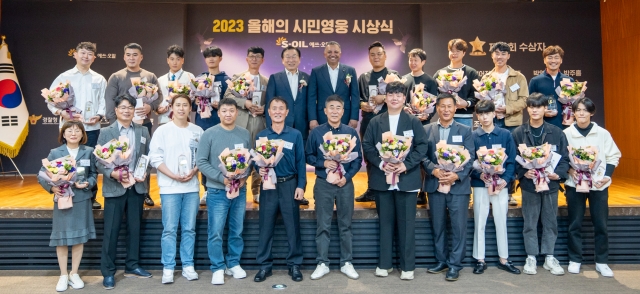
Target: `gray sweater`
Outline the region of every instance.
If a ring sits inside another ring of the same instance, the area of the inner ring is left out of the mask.
[[[196,160],[198,168],[207,178],[206,186],[209,188],[221,189],[225,189],[224,180],[222,173],[218,168],[220,161],[218,157],[225,148],[234,149],[241,146],[250,150],[250,135],[249,131],[241,127],[237,126],[231,131],[225,129],[219,124],[208,129],[202,134],[197,151]]]
[[[128,93],[129,89],[132,87],[131,78],[136,77],[146,78],[147,82],[153,83],[159,86],[157,78],[154,73],[142,69],[138,72],[132,72],[125,68],[112,74],[108,80],[105,94],[106,116],[110,124],[116,122],[115,103],[114,99],[118,96]],[[152,102],[150,105],[153,111],[157,111],[158,105],[163,101],[162,91],[158,90],[158,99]],[[143,124],[150,123],[151,112],[143,122]]]

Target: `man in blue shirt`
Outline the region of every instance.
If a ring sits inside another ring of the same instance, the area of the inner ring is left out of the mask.
[[[277,179],[276,189],[264,190],[262,185],[260,185],[259,231],[259,244],[256,259],[260,268],[253,281],[261,282],[272,275],[273,257],[271,251],[276,220],[279,212],[282,216],[286,230],[289,247],[289,251],[287,255],[287,262],[289,269],[289,274],[295,282],[302,281],[303,277],[300,268],[303,258],[300,231],[300,225],[299,204],[297,200],[303,199],[306,182],[306,167],[303,142],[301,133],[297,130],[285,125],[285,119],[289,111],[286,100],[276,95],[270,101],[268,105],[268,113],[272,124],[258,133],[255,139],[265,137],[269,140],[284,140],[283,156],[274,169]],[[264,167],[258,169],[261,176],[267,175],[267,171]]]
[[[482,274],[487,267],[485,260],[485,229],[490,207],[493,207],[493,215],[496,231],[496,237],[500,261],[498,268],[514,274],[520,274],[520,270],[515,267],[508,259],[507,217],[509,196],[507,186],[515,177],[515,166],[516,148],[510,131],[494,126],[495,110],[494,101],[482,100],[476,104],[475,111],[481,127],[473,131],[472,136],[475,148],[474,153],[483,146],[496,152],[503,148],[506,158],[502,164],[504,173],[500,175],[498,180],[494,181],[490,175],[474,170],[471,174],[471,185],[473,189],[473,205],[475,224],[473,251],[473,257],[478,261],[473,273]],[[487,162],[486,158],[479,158],[479,162]],[[496,185],[491,188],[486,187],[491,184]]]
[[[561,73],[560,66],[562,64],[564,53],[563,49],[559,46],[555,45],[551,45],[544,49],[543,54],[543,60],[546,67],[545,71],[539,75],[531,79],[529,86],[529,94],[540,93],[548,97],[549,101],[549,105],[544,114],[544,121],[563,129],[567,127],[562,125],[562,115],[557,115],[561,107],[558,101],[558,96],[554,90],[559,86],[563,78],[569,78],[573,83],[574,79]]]
[[[314,193],[317,221],[316,243],[317,247],[317,268],[311,276],[311,280],[316,280],[329,273],[329,259],[328,255],[330,240],[331,225],[334,203],[337,209],[337,219],[340,238],[340,247],[341,251],[340,258],[341,271],[350,278],[357,279],[359,276],[351,264],[352,256],[352,241],[351,224],[354,207],[354,186],[352,180],[353,176],[359,171],[362,163],[362,156],[359,136],[355,129],[341,122],[345,109],[344,102],[339,95],[335,94],[326,98],[324,112],[329,122],[320,125],[312,130],[309,136],[305,150],[307,163],[314,166],[317,178],[314,187]],[[352,161],[341,165],[339,162],[325,159],[319,148],[324,142],[323,136],[330,131],[333,135],[346,134],[356,139],[356,144],[352,151],[358,155]],[[331,183],[327,181],[327,169],[342,176],[336,181]]]

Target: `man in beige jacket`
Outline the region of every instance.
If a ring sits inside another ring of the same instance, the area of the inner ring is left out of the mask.
[[[504,42],[496,42],[490,49],[492,59],[495,66],[491,71],[483,76],[484,79],[495,73],[505,85],[506,92],[504,96],[505,105],[500,106],[496,105],[495,111],[497,115],[494,121],[495,126],[509,130],[511,133],[516,128],[523,124],[523,111],[526,106],[526,100],[529,95],[527,80],[521,72],[515,70],[506,64],[510,57],[510,48],[508,44]],[[518,205],[512,195],[515,191],[515,181],[509,184],[509,205]]]
[[[265,113],[264,109],[265,103],[266,88],[268,83],[268,78],[258,72],[264,60],[264,49],[260,47],[250,47],[247,51],[247,55],[246,59],[248,66],[248,70],[234,75],[231,80],[233,82],[242,77],[244,77],[247,72],[252,76],[255,89],[253,95],[246,97],[237,97],[233,92],[231,87],[227,88],[223,98],[231,98],[236,101],[238,108],[238,115],[236,121],[236,125],[244,128],[248,130],[250,134],[250,138],[251,148],[254,148],[256,137],[258,133],[266,128],[265,123]],[[251,189],[254,202],[259,203],[260,176],[252,169]],[[260,102],[252,100],[256,95],[260,95]]]

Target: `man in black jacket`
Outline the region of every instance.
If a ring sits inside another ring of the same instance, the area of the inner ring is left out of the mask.
[[[527,110],[530,117],[529,122],[525,123],[514,130],[513,135],[516,146],[523,144],[529,147],[540,146],[546,143],[551,145],[552,156],[556,157],[544,171],[548,180],[548,190],[537,192],[534,181],[538,172],[534,169],[525,169],[519,164],[516,169],[516,178],[519,182],[522,190],[522,212],[524,220],[524,226],[523,230],[525,249],[528,256],[523,270],[524,274],[536,275],[536,255],[541,254],[546,255],[544,269],[548,270],[555,275],[564,275],[564,270],[553,256],[554,248],[557,237],[557,223],[558,193],[560,183],[566,179],[569,166],[567,140],[562,130],[556,126],[544,121],[544,114],[547,108],[548,102],[541,93],[532,93],[527,99]],[[537,230],[538,218],[542,221],[543,231],[540,250],[539,251]],[[517,154],[521,157],[521,152],[517,149]]]

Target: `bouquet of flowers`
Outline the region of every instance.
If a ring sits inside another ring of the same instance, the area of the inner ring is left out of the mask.
[[[207,76],[202,76],[193,80],[192,78],[190,85],[191,87],[190,98],[196,102],[197,107],[197,111],[202,118],[207,118],[211,117],[212,110],[211,103],[215,102],[220,100],[218,95],[214,88],[213,82],[211,78]]]
[[[42,164],[45,170],[41,170],[38,174],[38,177],[48,183],[49,185],[59,187],[63,195],[60,198],[58,195],[54,196],[54,202],[58,202],[58,209],[65,209],[73,207],[72,198],[74,194],[71,187],[76,181],[76,161],[70,156],[69,155],[50,161],[47,159],[42,159]]]
[[[75,99],[75,95],[69,81],[62,82],[57,86],[50,89],[45,89],[47,88],[41,90],[41,95],[45,98],[45,102],[50,105],[68,113],[70,117],[82,121],[83,117],[80,115],[82,111],[74,106]]]
[[[357,141],[357,137],[346,134],[337,134],[335,135],[330,131],[323,136],[323,143],[318,147],[324,156],[325,160],[333,160],[338,164],[337,168],[332,170],[327,169],[327,175],[326,179],[328,183],[334,184],[341,180],[346,172],[343,164],[349,163],[358,157],[358,152],[352,152],[356,145]]]
[[[377,143],[376,146],[379,152],[381,158],[385,165],[391,163],[395,164],[404,161],[406,157],[409,153],[412,142],[412,137],[393,135],[390,131],[382,133],[382,142]],[[399,174],[395,173],[385,173],[386,177],[386,183],[390,185],[396,185],[399,181]]]
[[[132,87],[128,91],[131,96],[137,99],[141,99],[143,103],[150,104],[158,98],[158,89],[157,85],[153,83],[147,82],[146,78],[135,77],[131,79]],[[142,116],[135,115],[134,121],[139,122],[147,117],[146,115]],[[141,107],[141,105],[135,105],[136,108]],[[163,106],[167,104],[162,105]]]
[[[169,81],[167,85],[167,89],[168,93],[167,97],[164,97],[164,99],[159,106],[161,107],[165,107],[170,105],[174,97],[181,94],[189,96],[191,92],[191,88],[187,85],[183,85],[178,81]],[[159,118],[160,123],[165,123],[170,121],[172,117],[172,112],[171,107],[168,111],[162,114],[158,115],[158,120]]]
[[[250,170],[251,156],[249,150],[245,148],[242,148],[233,150],[229,150],[229,148],[225,148],[219,156],[220,163],[218,166],[219,170],[223,173],[223,176],[231,181],[230,185],[225,188],[227,192],[226,196],[229,199],[233,199],[239,196],[240,183],[240,179],[248,177]]]
[[[243,76],[238,78],[234,81],[228,80],[225,82],[228,84],[228,88],[233,95],[238,98],[251,98],[251,94],[255,89],[252,75],[247,71]]]
[[[580,98],[585,97],[586,86],[587,82],[571,82],[571,80],[567,78],[563,78],[559,86],[555,90],[558,96],[558,101],[562,104],[563,112],[563,120],[562,125],[571,125],[574,120],[572,110],[572,106],[573,102]]]
[[[438,163],[436,167],[443,170],[447,172],[458,172],[463,170],[465,165],[469,161],[471,157],[468,150],[466,150],[463,146],[453,145],[448,145],[445,140],[441,140],[440,142],[436,144],[436,151],[435,153]],[[437,190],[442,193],[446,194],[450,192],[451,184],[446,184],[440,183]]]
[[[544,169],[551,163],[552,156],[551,155],[551,147],[548,143],[544,143],[542,146],[532,147],[528,147],[524,144],[520,144],[518,148],[520,155],[516,157],[516,161],[526,169],[532,169],[535,171],[536,177],[533,181],[534,181],[536,192],[548,191],[549,189],[548,185],[549,179]]]
[[[501,174],[505,173],[504,163],[508,157],[505,152],[505,148],[489,149],[483,146],[478,149],[477,153],[477,160],[473,164],[474,169],[482,173],[482,177],[485,179],[489,179],[491,183],[485,185],[488,189],[489,195],[498,195],[502,189],[496,189]]]
[[[475,97],[481,100],[489,100],[493,101],[496,107],[506,105],[504,96],[506,92],[505,86],[496,73],[494,73],[485,78],[480,81],[476,80],[473,81],[473,86],[476,90],[475,94],[474,92]],[[495,116],[499,119],[504,118],[504,114],[499,113]]]
[[[588,193],[592,187],[593,183],[593,176],[601,163],[601,162],[597,157],[599,151],[596,146],[589,146],[576,148],[569,145],[568,147],[570,163],[571,167],[576,170],[577,176],[574,180],[577,192],[582,193]]]
[[[434,112],[436,99],[437,97],[429,93],[424,90],[424,84],[420,83],[415,86],[414,91],[411,96],[411,113],[415,115],[428,115]]]
[[[270,140],[265,137],[260,137],[256,142],[255,149],[249,151],[253,159],[255,164],[260,167],[267,169],[267,175],[263,176],[262,181],[264,190],[269,190],[274,189],[277,182],[277,178],[273,168],[277,165],[284,155],[283,153],[284,141],[280,140]]]
[[[374,107],[373,113],[378,113],[382,108],[384,104],[384,100],[380,101],[375,99],[375,96],[380,95],[386,95],[386,87],[389,83],[397,81],[404,83],[406,82],[406,79],[400,79],[396,74],[390,73],[383,79],[382,77],[378,78],[377,95],[372,95],[369,99],[369,104]]]
[[[119,172],[119,180],[125,189],[135,184],[135,180],[133,175],[133,171],[129,171],[129,165],[133,159],[133,149],[127,137],[125,136],[120,136],[117,140],[113,139],[102,146],[97,144],[94,151],[97,163],[103,164],[106,168],[113,168],[114,170]],[[128,183],[122,182],[124,173],[126,173],[129,179]]]
[[[462,70],[457,70],[450,73],[445,70],[440,70],[436,79],[439,87],[438,88],[440,92],[447,92],[452,94],[456,97],[456,101],[461,98],[457,94],[466,83],[467,82],[467,78]]]

